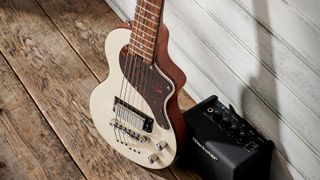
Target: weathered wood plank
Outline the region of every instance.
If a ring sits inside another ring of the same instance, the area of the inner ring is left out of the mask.
[[[243,56],[250,49],[241,47],[247,42],[241,42],[238,38],[234,36],[234,30],[228,31],[218,18],[210,17],[197,7],[199,1],[178,1],[167,1],[164,19],[171,31],[171,40],[174,41],[169,49],[174,60],[179,60],[179,65],[183,65],[189,79],[188,84],[188,89],[193,91],[193,97],[197,97],[197,102],[214,93],[218,94],[223,101],[232,104],[250,120],[257,128],[261,132],[276,143],[277,148],[272,168],[272,177],[279,179],[291,179],[316,178],[318,173],[317,168],[319,168],[319,157],[316,148],[310,149],[310,143],[306,144],[306,141],[314,141],[311,146],[318,146],[317,139],[318,128],[311,129],[313,124],[318,126],[317,117],[313,114],[311,116],[313,123],[307,120],[302,109],[297,108],[296,104],[310,112],[297,96],[295,91],[293,94],[290,89],[286,88],[283,84],[288,85],[286,81],[279,82],[276,77],[270,76],[269,72],[265,69],[266,65],[257,63],[248,63],[254,53]],[[295,54],[291,47],[286,44],[279,50],[279,44],[283,42],[278,40],[277,44],[266,37],[261,39],[261,31],[258,31],[260,37],[254,40],[259,40],[257,49],[253,49],[257,52],[256,57],[268,59],[269,70],[277,72],[279,63],[284,63],[282,59],[276,62],[272,62],[272,56],[280,56],[286,58],[286,49]],[[119,15],[126,18],[131,17],[134,5],[134,1],[110,0],[106,0]],[[236,12],[228,13],[224,13],[229,11],[224,8],[221,3],[217,3],[215,8],[220,9],[224,15],[230,15],[229,19],[233,20]],[[292,77],[294,79],[289,86],[299,86],[310,79],[308,79],[301,83],[293,84],[299,79]],[[316,88],[310,88],[311,93],[309,99],[316,95]],[[256,36],[257,31],[252,32],[241,32],[248,33],[247,36]],[[312,80],[318,86],[317,79],[313,73]],[[259,90],[257,83],[262,84],[265,88]],[[237,21],[234,25],[238,29],[241,22]],[[269,48],[269,54],[265,54],[264,48]],[[307,73],[302,76],[309,77],[310,68]],[[246,24],[239,29],[247,30]],[[282,113],[286,114],[286,117],[277,116]],[[293,120],[298,123],[292,128]],[[297,131],[302,131],[304,135],[298,134]],[[255,21],[249,15],[249,21]],[[294,60],[299,61],[299,54]],[[272,48],[277,48],[275,53]],[[304,26],[298,28],[310,28]],[[303,66],[304,70],[309,67]],[[269,10],[275,11],[271,7]],[[289,29],[294,31],[294,27]],[[299,115],[297,117],[291,114]],[[246,74],[249,69],[250,73]],[[232,51],[228,50],[232,47]],[[262,92],[266,89],[266,93]]]
[[[1,54],[0,55],[0,113],[0,179],[84,179],[83,175],[63,146],[51,128],[21,84],[10,68]]]
[[[37,173],[39,172],[33,172],[29,175],[26,171],[22,166],[23,166],[11,148],[6,137],[5,136],[5,132],[3,132],[3,128],[1,126],[0,128],[0,150],[1,148],[0,155],[0,178],[3,179],[28,179],[36,177],[43,179],[47,179],[46,178],[43,172]],[[35,165],[29,162],[34,160],[31,158],[27,158],[27,162],[30,166]],[[4,119],[2,116],[1,120]]]
[[[53,24],[35,2],[30,0],[3,1],[0,5],[0,22],[1,26],[0,37],[0,47],[8,61],[46,118],[86,177],[90,179],[115,179],[119,178],[128,179],[172,179],[174,178],[168,170],[158,171],[159,175],[149,172],[124,158],[109,147],[106,142],[102,139],[96,130],[90,118],[88,107],[89,101],[89,96],[92,91],[98,84],[97,80],[65,40]]]
[[[41,6],[63,34],[64,36],[78,53],[97,77],[101,83],[107,76],[108,68],[104,50],[104,42],[107,35],[110,31],[118,25],[121,21],[103,0],[94,0],[89,2],[72,0],[68,0],[68,3],[64,0],[47,1],[43,0],[37,0]],[[171,170],[178,178],[183,179],[193,177],[199,177],[195,174],[185,169],[182,170],[178,167],[174,165],[176,167]],[[186,110],[194,105],[194,103],[188,95],[184,92],[182,92],[179,97],[181,109]],[[67,13],[68,12],[84,12],[80,14]],[[85,12],[84,11],[83,7],[86,7]],[[99,59],[99,61],[95,61],[95,59]],[[100,7],[97,10],[96,7]],[[65,11],[66,13],[60,13]]]
[[[102,0],[79,1],[75,0],[53,0],[49,1],[45,0],[36,0],[59,29],[67,40],[99,80],[100,82],[106,78],[108,73],[108,65],[104,50],[104,43],[108,33],[118,25],[121,23],[121,20],[117,17],[109,6]]]

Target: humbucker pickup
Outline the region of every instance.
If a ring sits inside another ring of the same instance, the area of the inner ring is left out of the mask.
[[[120,119],[124,120],[132,126],[139,130],[143,130],[149,133],[153,132],[152,131],[154,120],[144,113],[140,111],[136,108],[132,106],[126,102],[115,96],[113,111],[117,114],[117,118],[122,118]]]

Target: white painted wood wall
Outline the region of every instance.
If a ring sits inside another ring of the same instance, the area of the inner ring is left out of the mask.
[[[230,103],[258,129],[264,135],[275,142],[276,148],[273,154],[271,180],[303,179],[320,180],[320,174],[320,74],[320,0],[314,0],[221,0],[166,0],[164,20],[171,34],[169,48],[169,53],[174,60],[186,73],[188,80],[185,88],[190,95],[198,102],[213,94],[218,95],[221,101],[226,105]],[[123,20],[133,17],[136,0],[105,0]]]

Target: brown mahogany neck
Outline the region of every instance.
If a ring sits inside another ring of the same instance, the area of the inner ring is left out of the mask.
[[[138,55],[143,58],[145,63],[149,64],[153,62],[155,52],[155,48],[157,40],[158,33],[161,20],[163,6],[164,0],[137,0],[137,3],[135,11],[134,20],[132,26],[132,31],[129,48],[130,53],[134,55]]]

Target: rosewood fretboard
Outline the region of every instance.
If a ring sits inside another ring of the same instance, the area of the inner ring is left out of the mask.
[[[161,18],[163,5],[164,0],[137,0],[137,4],[135,12],[134,19],[132,26],[133,27],[130,42],[129,48],[129,52],[134,55],[138,55],[143,58],[144,62],[148,64],[151,64],[153,60],[157,38],[159,26]]]

